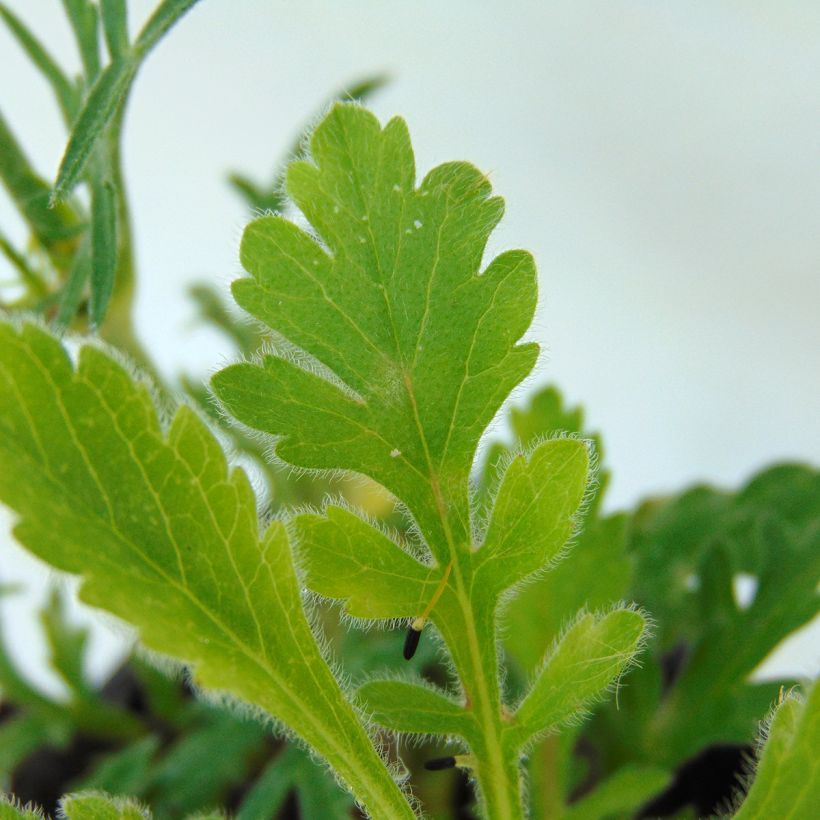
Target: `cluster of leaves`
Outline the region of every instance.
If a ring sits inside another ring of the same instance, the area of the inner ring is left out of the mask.
[[[485,244],[503,211],[486,178],[466,162],[439,165],[418,185],[406,126],[396,118],[384,128],[362,108],[337,105],[314,131],[308,160],[292,162],[306,147],[301,136],[266,186],[235,174],[231,182],[253,210],[269,212],[248,226],[240,254],[249,276],[234,284],[234,298],[260,325],[240,323],[208,285],[193,291],[204,318],[226,331],[247,361],[221,371],[212,382],[221,411],[200,384],[184,382],[200,413],[185,405],[165,424],[148,386],[97,345],[83,346],[75,363],[52,334],[33,324],[0,323],[0,498],[18,513],[17,540],[56,568],[82,576],[81,598],[134,624],[147,648],[185,663],[195,685],[245,703],[244,713],[185,698],[180,687],[139,661],[134,666],[152,707],[136,715],[100,696],[81,675],[84,636],[66,625],[56,597],[44,615],[55,668],[68,686],[69,700],[55,703],[32,688],[0,651],[0,688],[13,713],[0,726],[6,740],[5,772],[17,771],[41,743],[71,751],[77,736],[92,736],[109,746],[68,786],[142,798],[160,818],[210,810],[241,784],[238,817],[270,816],[293,787],[307,816],[344,816],[354,799],[373,817],[413,817],[415,807],[380,748],[384,739],[410,735],[446,753],[433,767],[455,765],[471,777],[483,816],[605,818],[649,810],[683,765],[710,743],[748,743],[781,684],[750,684],[749,675],[780,639],[817,613],[819,477],[805,467],[785,466],[764,473],[736,496],[704,488],[642,507],[634,516],[603,514],[606,470],[590,483],[589,456],[602,460],[601,440],[584,432],[581,411],[564,409],[558,391],[546,390],[511,417],[515,443],[491,447],[478,474],[471,473],[479,440],[504,400],[535,363],[536,345],[520,344],[537,300],[533,262],[524,251],[508,251],[480,270]],[[0,234],[0,247],[19,273],[24,296],[6,308],[39,312],[60,330],[85,313],[104,336],[151,369],[131,332],[128,308],[133,272],[119,157],[120,124],[128,90],[144,56],[193,1],[165,0],[130,44],[124,0],[64,2],[83,57],[84,76],[72,84],[18,18],[0,4],[0,15],[53,87],[71,134],[54,190],[38,177],[1,119],[0,174],[32,231],[32,249],[24,254]],[[773,719],[759,774],[739,817],[809,811],[817,781],[800,791],[792,783],[810,756],[818,721],[816,689],[805,699],[786,697]],[[91,793],[65,799],[61,810],[70,818],[149,817],[137,804]],[[231,467],[203,415],[264,470],[271,494],[257,500],[243,471]],[[622,601],[637,601],[657,624],[649,653],[614,709],[597,706],[627,669],[646,636],[644,611]],[[341,629],[339,611],[361,623],[411,623],[406,657],[427,632],[407,676],[394,634]],[[738,572],[758,581],[751,605],[733,593]],[[305,232],[286,219],[286,192],[313,227]],[[436,798],[409,755],[417,793],[429,809]],[[273,724],[300,740],[281,751],[266,739]],[[68,192],[82,179],[91,191],[89,213]],[[347,794],[303,751],[302,744],[328,764]],[[0,818],[35,815],[0,802]],[[360,100],[380,84],[377,78],[350,90]],[[100,66],[100,28],[111,60]],[[321,595],[306,609],[302,585]]]
[[[0,689],[5,707],[0,724],[0,786],[24,800],[31,800],[54,811],[60,794],[93,790],[146,802],[158,818],[188,816],[228,806],[239,820],[248,820],[276,813],[293,791],[306,816],[319,816],[318,806],[326,807],[323,816],[344,818],[353,803],[323,768],[318,766],[301,750],[274,742],[267,727],[233,710],[195,698],[180,676],[168,676],[136,656],[99,690],[83,674],[87,632],[71,625],[64,610],[63,596],[54,591],[41,615],[51,666],[67,690],[68,698],[50,698],[26,681],[0,643]]]

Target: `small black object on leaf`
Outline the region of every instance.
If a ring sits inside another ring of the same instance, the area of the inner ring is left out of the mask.
[[[421,630],[418,630],[411,626],[407,633],[404,645],[403,655],[406,660],[412,659],[417,649],[421,634]]]
[[[424,768],[431,771],[443,770],[453,768],[456,766],[456,758],[453,756],[448,756],[446,757],[436,758],[425,762]]]

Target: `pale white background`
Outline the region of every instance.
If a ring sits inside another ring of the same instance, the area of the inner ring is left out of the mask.
[[[153,54],[138,78],[127,117],[126,158],[141,276],[136,320],[140,333],[168,377],[184,371],[206,376],[228,352],[219,335],[195,326],[185,287],[204,278],[223,286],[238,275],[237,243],[246,214],[223,180],[233,167],[266,178],[296,129],[336,87],[372,72],[389,71],[394,81],[371,102],[381,118],[401,113],[411,125],[420,172],[445,159],[468,158],[489,172],[509,207],[492,247],[524,246],[535,251],[541,274],[541,304],[532,335],[546,351],[533,384],[556,380],[571,400],[585,403],[591,424],[604,431],[614,478],[609,503],[618,507],[701,480],[732,488],[772,460],[820,461],[820,324],[820,6],[813,0],[650,2],[444,2],[203,0]],[[0,106],[46,177],[55,172],[65,137],[48,91],[5,32],[0,32]],[[42,644],[31,614],[47,575],[10,543],[0,544],[0,579],[26,581],[29,596],[4,604],[4,631],[30,672],[50,688],[56,685],[41,669]],[[77,69],[78,59],[56,0],[11,0],[8,4],[37,30],[65,66]],[[778,657],[779,667],[810,676],[820,669],[820,623]],[[103,676],[122,650],[123,636],[87,613],[94,626],[93,675]],[[22,242],[24,233],[7,201],[0,195],[0,224]],[[154,2],[132,2],[132,29],[142,22]]]

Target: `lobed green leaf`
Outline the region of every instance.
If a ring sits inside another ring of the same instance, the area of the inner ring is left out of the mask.
[[[256,220],[245,230],[240,257],[251,276],[233,284],[238,303],[334,373],[332,382],[280,356],[267,356],[260,365],[240,364],[216,374],[213,388],[231,413],[250,426],[282,437],[276,450],[285,461],[309,468],[354,470],[375,478],[409,506],[438,562],[449,561],[447,543],[470,543],[468,477],[477,441],[508,392],[531,370],[538,348],[516,343],[530,323],[535,304],[535,272],[531,257],[523,251],[507,252],[480,272],[483,249],[502,212],[501,199],[495,198],[485,177],[467,163],[449,163],[432,170],[416,189],[414,160],[405,122],[395,118],[382,130],[372,114],[352,105],[336,105],[312,135],[312,162],[294,162],[288,173],[288,191],[318,232],[321,242],[283,218],[270,215]]]
[[[97,348],[83,347],[75,369],[59,342],[30,324],[19,330],[0,323],[0,498],[21,516],[14,532],[20,543],[59,569],[83,575],[80,597],[136,625],[146,646],[192,664],[197,682],[207,688],[230,691],[279,719],[331,762],[353,793],[376,815],[413,816],[320,653],[304,613],[284,526],[275,521],[260,539],[254,495],[242,470],[229,471],[216,440],[190,408],[182,407],[164,432],[147,388],[133,380],[123,368]]]

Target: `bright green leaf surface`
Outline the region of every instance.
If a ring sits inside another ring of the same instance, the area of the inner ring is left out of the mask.
[[[564,722],[602,697],[630,663],[644,635],[646,620],[640,613],[630,610],[616,610],[600,617],[589,613],[582,615],[569,629],[546,659],[544,666],[536,678],[532,688],[517,709],[516,716],[525,737],[543,732]]]
[[[310,143],[311,160],[293,163],[287,176],[287,190],[317,233],[311,234],[278,215],[255,220],[245,231],[240,256],[249,276],[233,284],[236,301],[275,332],[276,354],[222,370],[212,382],[227,411],[249,426],[277,437],[276,453],[284,460],[306,468],[356,471],[377,480],[397,497],[419,528],[404,545],[347,510],[331,506],[323,514],[298,515],[295,524],[308,585],[327,596],[344,600],[348,613],[367,618],[429,617],[443,637],[459,675],[463,698],[477,727],[470,740],[482,814],[492,817],[518,817],[522,815],[519,757],[529,734],[508,732],[500,687],[495,615],[503,592],[535,573],[548,569],[574,529],[576,512],[587,487],[587,447],[576,439],[550,440],[513,460],[491,505],[476,517],[470,500],[470,474],[478,440],[509,391],[531,370],[538,348],[518,343],[532,318],[536,297],[532,258],[522,250],[504,253],[480,270],[486,241],[502,214],[502,204],[482,174],[466,163],[448,163],[432,170],[417,187],[413,156],[404,122],[395,118],[382,129],[372,115],[356,106],[336,105],[317,128]],[[407,684],[380,682],[365,687],[368,703],[392,726],[432,733],[453,702]],[[401,696],[427,703],[414,724],[412,708],[401,706]],[[591,665],[599,652],[611,659],[612,649],[593,642],[585,656]]]
[[[450,545],[470,543],[468,477],[477,441],[505,397],[532,367],[538,348],[515,344],[530,323],[535,305],[535,269],[530,255],[518,250],[501,255],[480,274],[483,247],[502,214],[502,200],[492,197],[488,179],[467,163],[449,163],[432,170],[416,189],[414,160],[405,123],[395,118],[383,130],[372,115],[354,106],[337,105],[314,133],[311,144],[313,163],[295,162],[288,174],[288,191],[316,229],[327,248],[287,220],[273,216],[259,218],[246,229],[241,248],[242,263],[252,276],[234,284],[234,294],[240,305],[329,368],[344,387],[279,356],[267,356],[261,366],[245,364],[223,369],[213,380],[218,395],[232,413],[250,426],[283,437],[276,450],[285,461],[306,467],[351,469],[372,476],[404,501],[414,514],[435,557],[447,564]]]
[[[374,680],[363,685],[357,692],[376,720],[382,725],[399,732],[425,734],[460,735],[468,738],[477,729],[473,716],[460,705],[431,687],[408,682],[388,680],[382,681]]]
[[[14,535],[30,550],[59,569],[83,575],[81,598],[136,625],[147,647],[192,663],[200,685],[232,692],[279,718],[323,755],[374,815],[412,816],[321,655],[304,614],[284,526],[274,522],[260,540],[254,496],[244,472],[228,469],[216,440],[190,408],[180,408],[167,432],[163,431],[148,390],[109,357],[93,347],[82,348],[76,370],[58,342],[36,327],[0,325],[0,498],[21,516]]]
[[[150,812],[134,801],[121,798],[112,798],[102,794],[79,794],[66,797],[61,801],[61,808],[65,820],[150,820],[151,816]]]
[[[772,719],[751,789],[735,816],[739,820],[768,820],[773,817],[782,820],[811,820],[817,817],[820,799],[820,686],[816,682],[805,699],[790,694],[778,707]]]
[[[548,565],[565,545],[572,531],[574,513],[578,508],[587,486],[588,459],[585,446],[578,440],[567,439],[544,442],[528,455],[516,456],[506,470],[494,504],[491,521],[483,544],[477,556],[476,569],[478,582],[502,591]]]
[[[31,809],[24,809],[18,806],[12,797],[0,793],[0,820],[42,820],[43,816],[41,812]]]
[[[403,550],[384,533],[346,509],[330,506],[325,511],[325,515],[301,515],[296,520],[301,552],[305,557],[306,580],[310,588],[330,598],[344,599],[346,612],[354,616],[368,618],[391,618],[412,617],[421,612],[434,593],[442,574],[439,567],[426,566]]]

